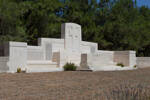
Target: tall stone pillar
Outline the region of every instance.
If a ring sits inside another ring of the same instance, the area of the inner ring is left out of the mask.
[[[64,49],[66,53],[67,57],[66,56],[67,62],[71,62],[77,64],[75,65],[80,65],[81,59],[81,51],[80,47],[82,38],[81,33],[81,26],[77,24],[71,23],[64,23],[66,24],[62,24],[61,29],[61,38],[64,39]]]

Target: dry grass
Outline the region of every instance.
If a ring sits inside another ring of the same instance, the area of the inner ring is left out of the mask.
[[[148,69],[142,69],[131,71],[106,72],[62,72],[46,73],[42,73],[22,74],[24,73],[16,74],[0,74],[0,100],[150,100],[150,68],[146,68]]]

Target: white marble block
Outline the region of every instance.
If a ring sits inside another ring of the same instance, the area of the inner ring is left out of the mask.
[[[137,57],[137,67],[140,68],[145,68],[150,67],[150,57]]]
[[[97,51],[96,53],[92,54],[88,54],[87,57],[87,62],[89,67],[92,68],[92,66],[95,70],[101,68],[99,67],[105,66],[114,65],[113,60],[114,52],[112,51]]]
[[[61,36],[64,40],[65,41],[64,44],[65,49],[69,52],[74,53],[75,52],[76,53],[80,53],[80,44],[82,39],[81,38],[81,26],[77,24],[71,23],[64,23],[66,24],[62,24],[62,30],[61,28],[62,31]]]
[[[27,43],[21,42],[10,42],[8,43],[9,47],[9,60],[8,64],[9,68],[9,72],[17,72],[17,68],[21,68],[22,70],[26,70],[25,69],[27,66]]]
[[[118,63],[122,63],[125,67],[126,66],[132,67],[136,65],[136,52],[134,51],[114,51],[114,62]]]
[[[64,48],[67,58],[66,56],[67,62],[71,62],[74,63],[79,66],[81,61],[81,51],[80,46],[82,38],[81,33],[81,26],[77,24],[71,23],[64,23],[66,24],[62,24],[61,29],[62,33],[61,34],[61,38],[64,39]]]

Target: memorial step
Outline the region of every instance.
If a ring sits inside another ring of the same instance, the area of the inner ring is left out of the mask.
[[[44,65],[49,64],[54,64],[54,65],[58,63],[50,61],[46,61],[42,60],[44,61],[40,60],[39,61],[37,60],[33,61],[27,61],[27,64],[46,64]]]
[[[44,67],[27,67],[26,73],[27,71],[27,73],[38,72],[54,72],[63,71],[63,69],[61,68],[52,68],[46,67],[42,66]]]
[[[54,67],[57,67],[57,63],[56,62],[48,61],[27,61],[27,66],[30,67],[44,67],[42,66],[48,67],[52,67],[50,68]]]
[[[58,66],[56,62],[48,61],[28,61],[27,64],[27,68],[26,72],[28,73],[33,72],[51,72],[62,71],[63,69],[59,67]]]
[[[77,71],[91,71],[93,70],[87,67],[79,67],[78,66]]]

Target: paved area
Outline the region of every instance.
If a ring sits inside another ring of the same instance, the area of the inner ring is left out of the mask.
[[[8,74],[4,73],[0,74],[0,100],[104,100],[105,96],[110,89],[118,85],[122,84],[123,87],[123,85],[132,84],[143,84],[143,85],[146,89],[150,89],[150,68],[145,68],[147,69],[141,69],[130,71],[126,71],[106,72],[78,72],[80,71],[74,72],[62,72],[42,73],[35,73],[23,74],[25,73],[17,74]]]

